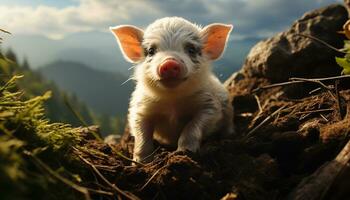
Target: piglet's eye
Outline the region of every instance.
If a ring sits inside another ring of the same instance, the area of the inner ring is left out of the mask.
[[[156,48],[152,46],[153,47],[151,47],[147,50],[147,54],[148,56],[152,56],[155,55],[156,51]]]
[[[189,43],[185,45],[185,49],[186,53],[190,55],[190,56],[194,56],[198,53],[198,49],[192,44]]]

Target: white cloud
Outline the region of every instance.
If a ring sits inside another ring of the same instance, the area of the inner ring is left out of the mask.
[[[61,8],[50,6],[12,6],[0,5],[0,26],[8,30],[15,34],[24,34],[43,35],[53,39],[59,39],[68,34],[89,31],[108,31],[108,27],[112,25],[131,23],[135,25],[144,26],[151,22],[157,18],[166,16],[179,15],[204,25],[211,22],[218,22],[233,23],[236,27],[234,34],[238,34],[242,37],[266,36],[278,31],[282,30],[306,11],[313,8],[319,7],[328,3],[334,3],[341,0],[297,0],[293,1],[287,0],[258,0],[254,1],[242,0],[166,0],[75,0],[79,3]]]
[[[47,6],[41,6],[33,7],[16,5],[18,6],[8,6],[0,5],[0,20],[2,28],[9,30],[13,33],[23,34],[44,35],[53,39],[59,39],[70,33],[86,31],[106,31],[110,25],[119,24],[117,23],[128,21],[134,16],[140,14],[153,15],[157,14],[151,6],[144,1],[134,0],[129,1],[117,0],[109,0],[105,1],[95,0],[79,0],[79,4],[76,6],[68,6],[63,8],[59,8]]]

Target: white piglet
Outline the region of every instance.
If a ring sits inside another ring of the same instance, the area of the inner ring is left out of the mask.
[[[136,81],[136,86],[131,98],[128,119],[131,133],[135,138],[135,142],[133,160],[141,162],[147,162],[153,159],[149,156],[154,150],[153,143],[154,139],[163,144],[176,146],[179,151],[189,150],[195,152],[199,150],[202,139],[209,134],[220,129],[227,133],[233,133],[233,111],[228,92],[211,70],[211,61],[218,59],[223,53],[233,25],[215,23],[202,28],[180,17],[168,17],[157,20],[146,28],[145,31],[130,25],[123,25],[110,28],[116,38],[126,60],[135,64],[135,72],[133,77]]]

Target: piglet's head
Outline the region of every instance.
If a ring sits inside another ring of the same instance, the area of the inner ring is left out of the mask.
[[[182,18],[176,17],[161,18],[148,26],[144,31],[134,26],[126,25],[111,27],[112,32],[115,36],[126,60],[137,65],[136,67],[135,80],[142,81],[151,88],[167,91],[173,89],[180,88],[193,87],[206,77],[210,71],[210,62],[219,58],[224,51],[229,34],[232,29],[232,25],[215,23],[202,28]]]

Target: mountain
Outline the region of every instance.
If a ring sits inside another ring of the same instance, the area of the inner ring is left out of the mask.
[[[27,56],[32,68],[36,69],[56,61],[57,60],[67,60],[87,64],[91,67],[101,70],[116,72],[121,72],[124,74],[128,74],[128,69],[130,64],[125,61],[119,50],[118,45],[113,35],[108,32],[93,32],[86,32],[70,34],[63,38],[58,40],[54,40],[43,36],[33,35],[16,34],[15,37],[9,36],[5,38],[2,45],[4,49],[9,48],[16,49],[17,55],[22,59]]]
[[[70,34],[59,40],[53,40],[43,36],[31,35],[24,35],[18,34],[14,37],[8,36],[3,43],[3,47],[7,48],[11,47],[15,49],[20,58],[27,57],[32,67],[36,69],[43,67],[57,60],[65,60],[82,63],[98,70],[102,70],[112,72],[119,72],[129,77],[130,73],[127,69],[132,65],[126,62],[122,55],[113,35],[108,32],[83,32],[79,33]],[[244,38],[238,38],[233,34],[227,45],[226,51],[221,59],[214,63],[214,71],[221,76],[223,80],[241,67],[249,50],[255,43],[263,38],[259,37],[255,38],[250,37]]]
[[[104,115],[115,116],[115,115],[122,116],[126,115],[128,106],[129,98],[134,86],[132,81],[122,84],[129,78],[119,73],[114,73],[101,71],[91,68],[84,64],[70,61],[56,61],[39,69],[39,72],[48,79],[53,81],[62,89],[76,95],[79,99],[87,104],[93,111]]]
[[[17,55],[11,50],[5,54],[6,57],[0,55],[0,84],[2,85],[6,83],[12,77],[16,75],[22,75],[24,76],[17,81],[17,90],[24,91],[22,95],[25,98],[32,98],[37,96],[42,95],[48,91],[51,91],[51,97],[45,103],[45,109],[47,117],[53,122],[60,122],[69,123],[76,126],[81,126],[82,122],[75,116],[70,108],[67,107],[66,102],[69,102],[70,106],[77,112],[82,116],[87,124],[92,124],[96,123],[94,114],[86,107],[86,105],[73,96],[66,93],[62,91],[53,83],[48,82],[45,78],[35,71],[31,70],[30,66],[26,60],[22,63],[19,63]]]

